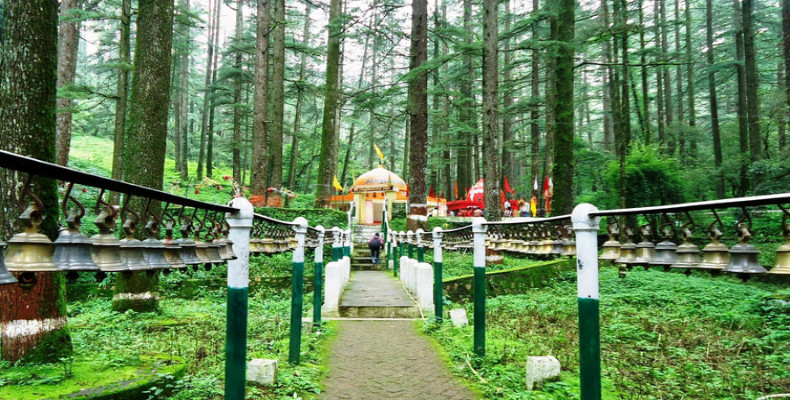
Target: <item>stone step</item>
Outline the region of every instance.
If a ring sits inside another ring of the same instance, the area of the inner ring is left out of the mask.
[[[417,319],[421,318],[420,308],[416,305],[410,306],[349,306],[341,305],[339,308],[339,316],[345,318],[398,318]]]
[[[352,263],[351,266],[351,270],[354,271],[383,271],[384,269],[384,265],[382,264],[377,265],[370,263]]]
[[[357,271],[352,274],[350,282],[342,296],[338,311],[339,317],[354,318],[421,318],[420,308],[409,296],[398,281],[384,272],[372,271]]]

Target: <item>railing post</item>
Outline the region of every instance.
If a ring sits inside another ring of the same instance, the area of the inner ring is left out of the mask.
[[[434,253],[433,259],[434,265],[434,297],[435,317],[436,323],[442,323],[443,319],[443,298],[442,265],[443,258],[442,245],[442,227],[434,227],[432,235],[433,239]]]
[[[401,248],[401,240],[399,232],[393,232],[392,236],[396,242],[393,245],[394,257],[393,255],[394,260],[393,265],[393,277],[399,277],[400,257],[402,253]]]
[[[486,248],[485,244],[487,227],[485,224],[486,220],[482,217],[478,217],[473,219],[472,223],[474,256],[474,278],[473,282],[474,304],[474,352],[476,356],[481,358],[485,356],[485,337],[486,283]]]
[[[293,227],[297,242],[297,247],[294,249],[292,259],[293,266],[292,277],[292,289],[289,350],[289,363],[292,365],[298,365],[300,360],[301,334],[302,330],[303,287],[304,283],[304,251],[305,239],[308,223],[304,217],[297,217],[293,222],[298,225]]]
[[[332,261],[338,261],[341,257],[342,251],[341,247],[342,237],[341,238],[342,232],[339,227],[336,226],[332,228],[333,233],[332,256]]]
[[[597,234],[600,222],[600,217],[591,217],[590,214],[599,210],[591,204],[584,203],[575,207],[571,217],[576,236],[577,254],[577,277],[580,355],[580,383],[582,400],[601,400],[600,332],[599,311],[599,288]]]
[[[405,248],[406,250],[406,243],[407,237],[405,232],[401,231],[399,234],[399,243],[400,249],[399,254],[399,258],[404,256],[406,253]],[[400,264],[399,267],[400,269]]]
[[[348,229],[344,232],[344,239],[343,256],[346,257],[351,257],[351,251],[350,253],[351,245],[351,231],[352,230]]]
[[[414,257],[414,241],[413,236],[414,234],[412,230],[408,230],[406,234],[407,236],[408,256],[408,258],[413,259]]]
[[[319,225],[315,228],[318,232],[317,235],[317,245],[315,249],[314,270],[314,290],[313,313],[313,327],[321,327],[321,313],[323,289],[323,262],[324,240],[324,236],[325,234],[323,226]]]
[[[225,400],[245,399],[246,377],[246,356],[249,272],[249,253],[250,231],[253,225],[254,209],[247,199],[240,197],[232,199],[229,205],[240,210],[232,214],[226,214],[226,220],[230,228],[228,236],[233,242],[233,251],[238,259],[228,261],[228,286],[226,336],[225,387]]]
[[[417,250],[417,258],[420,263],[424,262],[424,249],[422,241],[423,236],[424,232],[421,228],[418,228],[416,232]]]

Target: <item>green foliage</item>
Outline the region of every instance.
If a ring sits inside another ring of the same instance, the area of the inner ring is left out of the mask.
[[[619,162],[614,160],[607,163],[605,176],[610,195],[605,205],[615,209],[619,196],[625,195],[626,207],[639,207],[679,203],[684,201],[683,187],[681,181],[680,167],[677,161],[660,154],[654,146],[635,146],[627,157],[625,173],[627,185],[624,189],[619,186]]]
[[[334,209],[318,209],[310,208],[304,209],[292,208],[286,209],[269,207],[255,208],[256,212],[269,217],[284,221],[291,222],[298,217],[303,217],[307,219],[309,225],[314,227],[320,225],[327,229],[331,228],[335,226],[345,229],[347,226],[347,216],[346,212]]]
[[[685,277],[677,273],[634,270],[621,280],[614,269],[606,268],[601,270],[601,331],[604,398],[680,399],[685,398],[713,399],[754,398],[771,393],[784,393],[790,390],[790,374],[785,366],[790,362],[788,293],[784,286],[752,282],[745,284],[732,277],[710,278],[706,273]],[[500,296],[487,301],[487,356],[474,367],[487,382],[482,383],[464,363],[472,358],[472,327],[454,328],[447,323],[440,327],[428,326],[425,330],[437,339],[448,352],[456,372],[482,391],[487,398],[526,399],[568,399],[578,397],[578,329],[575,272],[563,273],[553,285],[520,295]],[[560,383],[545,385],[537,392],[524,392],[523,372],[525,356],[551,354],[559,359],[563,369]],[[466,305],[467,312],[472,313],[471,305]]]

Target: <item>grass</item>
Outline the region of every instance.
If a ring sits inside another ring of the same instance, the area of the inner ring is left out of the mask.
[[[610,398],[635,399],[738,399],[755,398],[765,394],[790,392],[790,309],[787,304],[771,298],[789,293],[782,285],[751,282],[747,284],[726,276],[713,279],[705,275],[684,276],[677,273],[634,270],[624,279],[619,279],[613,268],[601,271],[601,328],[604,389]],[[489,398],[524,399],[578,399],[578,338],[575,273],[570,272],[551,286],[519,295],[507,295],[487,300],[487,356],[473,364],[487,383],[483,383],[467,368],[456,368],[455,372],[469,381]],[[524,387],[524,366],[527,355],[550,355],[560,359],[564,376],[559,382],[549,383],[538,392],[525,392]],[[445,324],[440,327],[428,324],[425,328],[449,353],[454,364],[460,365],[472,357],[472,327],[455,328]]]

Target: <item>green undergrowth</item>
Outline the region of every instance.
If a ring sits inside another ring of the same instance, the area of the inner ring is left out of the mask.
[[[638,399],[753,399],[763,395],[790,392],[790,307],[786,301],[790,293],[786,284],[750,282],[745,284],[730,276],[712,278],[702,273],[686,277],[678,273],[634,270],[621,280],[614,269],[608,268],[601,271],[601,326],[602,360],[605,398]],[[448,322],[440,326],[429,324],[423,329],[446,349],[454,372],[467,380],[489,398],[520,399],[578,399],[578,322],[575,271],[564,273],[548,287],[530,290],[523,295],[505,295],[487,300],[487,353],[483,360],[472,358],[472,327],[453,328]],[[546,384],[537,392],[526,392],[524,376],[526,358],[531,355],[553,355],[559,359],[563,372],[561,381]],[[466,308],[471,323],[473,316],[470,303]],[[473,367],[486,383],[471,371]]]
[[[152,391],[144,399],[170,398],[179,400],[194,399],[223,399],[226,320],[226,288],[201,291],[193,300],[169,297],[164,289],[159,313],[112,312],[110,299],[90,296],[86,300],[69,302],[69,319],[75,351],[75,358],[94,363],[102,368],[115,369],[133,368],[145,354],[154,353],[183,358],[185,362],[183,376],[172,380],[160,392]],[[301,365],[293,367],[288,364],[290,289],[275,289],[263,287],[250,293],[248,325],[248,359],[257,358],[280,359],[279,380],[276,386],[264,389],[248,386],[247,399],[280,399],[305,397],[320,391],[319,381],[323,373],[321,344],[332,328],[325,328],[318,332],[304,331],[302,338]],[[61,365],[49,365],[46,373],[39,374],[37,379],[28,379],[27,383],[32,389],[46,379],[57,379]],[[304,315],[308,315],[312,302],[312,293],[307,293],[304,298]],[[180,278],[174,273],[164,279],[164,287],[175,283]],[[9,382],[0,377],[0,395]],[[17,370],[15,366],[8,365],[0,370]],[[70,369],[77,365],[67,360],[65,365]],[[165,396],[166,391],[174,391],[173,396]],[[200,274],[213,274],[209,271]]]

